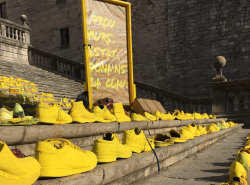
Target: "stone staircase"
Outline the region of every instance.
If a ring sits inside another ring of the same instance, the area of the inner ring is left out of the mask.
[[[91,150],[93,144],[95,139],[101,138],[104,133],[109,132],[116,132],[122,140],[123,134],[123,130],[128,130],[138,126],[143,130],[147,137],[151,137],[159,133],[166,133],[171,129],[175,129],[178,131],[181,127],[194,122],[198,125],[206,125],[226,119],[222,118],[218,119],[191,120],[153,121],[131,122],[126,123],[122,122],[106,123],[75,124],[57,125],[42,125],[20,126],[2,126],[0,130],[0,141],[4,141],[12,149],[20,149],[25,156],[34,156],[34,149],[37,142],[50,138],[62,138],[69,139],[73,144],[78,146],[85,150]],[[129,158],[106,164],[98,164],[96,168],[92,171],[67,177],[47,179],[38,179],[33,185],[73,185],[77,184],[86,185],[92,184],[95,185],[102,184],[125,185],[137,181],[157,172],[157,164],[153,152],[146,152],[139,154],[134,154]],[[57,98],[61,98],[65,96],[74,100],[83,90],[83,84],[79,80],[65,77],[65,75],[60,75],[38,67],[29,65],[0,60],[0,75],[28,80],[36,84],[40,92],[51,93]],[[155,149],[160,162],[160,168],[165,168],[181,160],[226,137],[231,134],[240,130],[243,125],[239,124],[238,126],[230,128],[214,133],[197,137],[182,144],[177,144],[167,147]]]
[[[74,80],[58,74],[30,65],[23,64],[19,63],[0,60],[0,75],[9,77],[11,76],[15,78],[21,78],[25,80],[28,80],[36,84],[39,92],[51,93],[53,94],[55,98],[60,99],[65,96],[72,99],[76,99],[77,95],[83,92],[84,90],[83,83],[82,83],[78,80]]]

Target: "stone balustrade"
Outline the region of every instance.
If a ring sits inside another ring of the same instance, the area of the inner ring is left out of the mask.
[[[139,82],[135,82],[136,86],[137,99],[138,98],[143,98],[156,100],[160,102],[167,111],[171,111],[172,112],[176,109],[183,110],[184,112],[188,112],[192,113],[193,112],[206,113],[210,114],[211,113],[212,105],[212,99],[210,98],[200,98],[194,99],[190,98],[180,95],[158,88],[144,84]]]
[[[25,22],[27,19],[25,15],[21,15],[21,20],[23,21],[23,25],[20,25],[6,19],[4,19],[0,18],[0,54],[1,60],[9,61],[13,62],[17,62],[21,63],[28,64],[28,48],[30,45],[30,29],[26,24]]]
[[[233,113],[246,112],[250,110],[249,108],[250,104],[249,98],[250,94],[250,79],[245,79],[243,80],[235,80],[227,82],[212,82],[211,81],[210,86],[213,90],[213,113],[220,114],[229,113]]]
[[[6,19],[4,19],[0,18],[0,36],[3,37],[13,40],[28,44],[30,44],[30,29],[26,24],[24,25],[20,25]]]
[[[33,47],[29,47],[28,49],[29,55],[28,53],[29,59],[29,64],[37,66],[55,72],[82,82],[85,81],[85,65],[80,63],[75,62],[71,60],[52,54],[51,53],[40,50]]]
[[[216,115],[218,118],[225,117],[232,121],[240,123],[245,123],[244,127],[249,127],[250,123],[250,103],[249,99],[250,91],[250,79],[246,79],[227,81],[227,79],[223,76],[222,72],[222,68],[226,65],[226,59],[221,56],[217,56],[214,61],[213,64],[216,69],[217,73],[212,79],[210,83],[210,87],[212,88],[212,113]]]

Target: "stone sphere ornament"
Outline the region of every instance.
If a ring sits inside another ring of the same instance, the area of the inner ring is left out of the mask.
[[[218,56],[214,58],[216,59],[213,60],[213,65],[216,69],[219,68],[223,68],[226,64],[226,59],[222,56]]]
[[[21,21],[22,21],[24,26],[27,26],[26,22],[27,20],[27,16],[23,14],[20,16]]]
[[[222,68],[226,65],[226,59],[222,56],[216,56],[214,60],[213,61],[213,65],[216,69],[216,71],[217,71],[215,76],[212,78],[211,82],[225,82],[228,80],[223,76],[222,72]]]

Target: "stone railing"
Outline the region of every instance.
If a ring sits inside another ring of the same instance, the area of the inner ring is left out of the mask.
[[[246,79],[229,81],[222,75],[222,69],[226,64],[226,59],[221,56],[215,58],[213,64],[217,71],[217,73],[210,83],[210,87],[211,87],[213,91],[212,96],[212,113],[220,117],[226,117],[236,122],[243,122],[249,125],[250,121],[250,100],[249,102],[250,94],[250,79]]]
[[[187,112],[194,113],[192,112],[207,113],[211,114],[212,104],[212,99],[210,98],[202,98],[194,99],[190,98],[170,92],[162,89],[147,85],[139,82],[135,82],[136,86],[136,91],[138,99],[139,98],[143,98],[156,100],[160,102],[164,107],[167,111],[171,111],[172,113],[175,109],[184,110],[182,111]]]
[[[21,63],[26,64],[28,64],[28,48],[30,45],[30,28],[26,25],[25,21],[27,20],[27,16],[23,15],[20,17],[23,22],[23,25],[20,25],[8,20],[0,18],[0,52],[1,60],[2,60]]]
[[[81,82],[85,82],[85,75],[84,73],[85,69],[85,65],[59,56],[37,49],[33,47],[29,47],[28,52],[29,59],[29,63],[30,65],[34,65],[38,67],[44,68],[51,71],[55,72],[68,77],[72,78]]]
[[[15,41],[21,41],[19,42],[30,44],[30,28],[26,25],[25,20],[26,22],[26,17],[22,16],[21,15],[21,20],[22,20],[24,25],[20,25],[6,19],[4,19],[0,18],[0,36],[3,37],[8,38]]]
[[[222,114],[226,113],[230,114],[231,113],[248,112],[248,110],[250,114],[250,108],[249,110],[250,103],[249,99],[250,95],[250,79],[246,79],[242,80],[235,80],[227,82],[212,82],[211,81],[210,86],[213,90],[213,110],[212,108],[213,113],[218,114]]]

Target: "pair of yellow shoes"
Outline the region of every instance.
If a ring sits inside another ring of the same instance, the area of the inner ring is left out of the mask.
[[[83,106],[83,102],[81,100],[80,102],[76,102],[72,103],[72,107],[70,113],[70,115],[68,114],[59,107],[57,103],[47,104],[49,103],[42,102],[37,105],[36,110],[36,116],[40,119],[40,123],[41,122],[49,124],[67,124],[73,122],[83,123],[90,122],[95,122],[97,119],[95,115],[96,114],[91,113]]]
[[[102,122],[116,122],[114,121],[121,122],[130,122],[131,120],[131,118],[125,114],[125,112],[122,103],[115,103],[114,106],[113,110],[113,114],[110,113],[110,112],[105,105],[93,106],[92,111],[92,112],[97,118],[97,120],[95,121]]]
[[[173,120],[176,118],[169,113],[168,114],[162,113],[158,111],[155,111],[153,114],[153,115],[147,112],[144,112],[143,116],[139,114],[133,113],[131,115],[131,120],[134,121],[149,121],[164,120]]]
[[[206,127],[207,133],[211,133],[215,132],[220,131],[220,128],[214,123],[212,123]]]
[[[117,158],[129,158],[132,154],[132,152],[138,153],[150,151],[155,148],[154,144],[154,140],[146,137],[143,131],[136,127],[130,130],[124,130],[123,133],[123,139],[122,143],[119,137],[116,133],[105,133],[102,138],[95,140],[92,148],[92,152],[96,154],[98,162],[103,163],[116,161]]]
[[[180,133],[173,129],[171,129],[168,134],[166,134],[160,133],[153,137],[152,138],[154,141],[155,147],[164,147],[169,146],[175,143],[175,142],[178,143],[186,142],[188,138],[183,134]]]
[[[156,120],[174,120],[175,118],[175,116],[174,116],[169,113],[168,114],[162,113],[158,111],[155,111],[153,115],[156,117]]]
[[[84,172],[89,171],[95,168],[97,164],[97,157],[93,152],[81,150],[78,146],[74,146],[71,142],[65,139],[55,138],[57,139],[47,139],[47,140],[38,142],[35,148],[35,158],[31,157],[21,158],[16,158],[9,148],[4,142],[0,142],[0,173],[0,180],[1,184],[6,185],[30,185],[34,183],[39,177],[59,177],[71,175]]]

